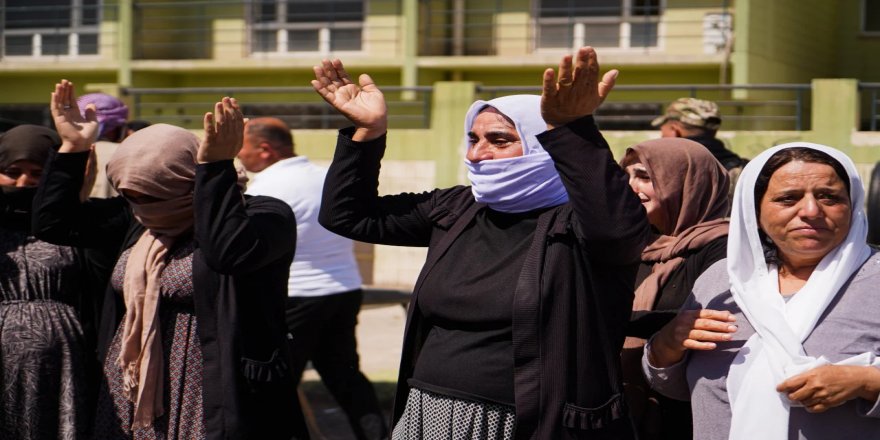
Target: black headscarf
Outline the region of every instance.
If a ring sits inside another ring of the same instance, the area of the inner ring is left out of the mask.
[[[34,125],[20,125],[0,135],[0,173],[4,172],[10,165],[17,161],[25,160],[42,165],[46,162],[50,154],[61,145],[61,139],[55,131],[45,127]],[[22,188],[10,186],[0,186],[0,225],[7,228],[29,231],[31,219],[32,201],[36,191],[36,187]]]
[[[41,165],[45,163],[51,152],[58,149],[62,143],[58,133],[46,127],[28,124],[16,126],[0,136],[0,173],[13,163],[20,160],[27,160]]]

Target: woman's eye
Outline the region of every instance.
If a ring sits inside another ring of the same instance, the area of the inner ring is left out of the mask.
[[[21,170],[13,169],[7,169],[2,173],[9,177],[13,179],[16,179],[21,176],[22,173]]]

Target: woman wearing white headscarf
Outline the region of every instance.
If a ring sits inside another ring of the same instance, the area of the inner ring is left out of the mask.
[[[112,272],[103,300],[98,352],[104,372],[96,408],[94,437],[104,439],[286,439],[307,437],[292,378],[283,309],[287,288],[287,277],[295,247],[295,221],[288,205],[272,197],[244,196],[232,161],[243,140],[243,117],[235,100],[226,97],[204,116],[205,137],[202,141],[185,129],[164,124],[153,125],[126,138],[107,165],[107,175],[121,197],[81,200],[79,196],[90,146],[99,125],[92,105],[80,115],[71,83],[63,79],[52,95],[51,110],[63,142],[58,154],[48,164],[34,202],[34,233],[49,242],[86,247],[114,263],[96,268],[105,259],[90,258],[88,267],[107,280],[106,271]]]
[[[853,163],[845,154],[827,146],[798,142],[775,147],[762,153],[745,167],[736,189],[729,235],[728,258],[713,265],[696,283],[691,297],[677,317],[652,339],[643,361],[651,385],[664,394],[692,401],[695,439],[785,439],[880,438],[880,363],[875,357],[880,347],[880,298],[875,294],[880,278],[880,256],[866,245],[867,226],[862,183]]]
[[[590,48],[581,48],[574,64],[570,55],[560,62],[558,82],[552,68],[544,72],[544,96],[513,96],[473,103],[466,117],[466,165],[471,185],[420,193],[378,197],[378,173],[385,144],[386,112],[383,96],[367,74],[360,77],[360,87],[351,81],[338,59],[315,67],[315,89],[357,127],[340,131],[336,153],[325,182],[320,221],[327,229],[357,240],[385,244],[428,247],[428,257],[414,289],[409,309],[392,424],[394,439],[450,438],[461,439],[530,439],[631,438],[620,382],[619,355],[632,301],[633,281],[641,250],[650,234],[646,215],[590,116],[612,88],[617,71],[608,72],[600,82],[595,52]]]

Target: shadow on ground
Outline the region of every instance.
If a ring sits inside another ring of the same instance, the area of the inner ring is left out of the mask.
[[[332,396],[321,382],[316,380],[309,380],[301,382],[300,388],[308,402],[308,407],[303,410],[307,412],[311,410],[319,432],[312,432],[312,440],[354,440],[355,438],[351,431],[345,414],[337,404]],[[385,415],[385,421],[390,420],[391,410],[396,384],[392,382],[372,382],[381,407]]]

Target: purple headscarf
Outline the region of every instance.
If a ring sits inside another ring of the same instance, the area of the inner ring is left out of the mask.
[[[129,116],[128,107],[120,100],[110,95],[103,93],[91,93],[79,97],[77,101],[80,111],[84,114],[87,104],[95,104],[97,111],[97,117],[100,128],[99,139],[104,138],[106,134],[116,128],[124,126]],[[113,141],[118,141],[118,139],[110,139]]]

